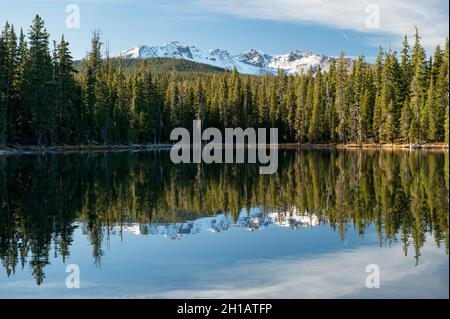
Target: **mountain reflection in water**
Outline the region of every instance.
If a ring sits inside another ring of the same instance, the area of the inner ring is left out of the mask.
[[[205,217],[192,221],[187,221],[183,223],[161,224],[146,224],[132,223],[126,224],[120,227],[120,231],[134,234],[139,236],[146,235],[160,235],[172,239],[179,239],[184,235],[192,235],[204,232],[209,232],[214,233],[227,230],[232,227],[238,227],[246,229],[250,231],[254,231],[262,229],[270,225],[273,225],[295,229],[318,226],[319,221],[316,215],[310,216],[306,214],[299,215],[294,207],[291,212],[288,211],[283,213],[273,212],[265,214],[260,208],[252,209],[248,212],[244,210],[238,216],[235,222],[231,215],[222,213],[212,217]]]

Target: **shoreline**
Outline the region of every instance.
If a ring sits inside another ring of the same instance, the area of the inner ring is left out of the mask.
[[[0,155],[26,155],[49,154],[63,154],[86,153],[118,152],[133,151],[160,150],[169,150],[173,146],[170,144],[151,144],[139,145],[135,144],[131,145],[98,145],[90,144],[88,145],[71,145],[45,146],[17,146],[0,147]]]
[[[297,144],[293,143],[279,144],[279,148],[288,148],[311,149],[328,149],[351,150],[409,150],[420,150],[425,151],[434,150],[438,150],[449,151],[449,144],[443,142],[441,143],[434,143],[417,145],[407,144],[378,144],[374,143],[352,144]]]
[[[47,146],[24,146],[20,145],[8,146],[4,146],[0,147],[0,156],[13,155],[26,155],[49,154],[62,154],[85,153],[122,152],[131,151],[136,152],[154,150],[169,150],[175,144],[143,144],[121,145],[98,145],[90,144],[88,145],[69,145]],[[380,150],[403,151],[436,151],[449,152],[449,144],[445,143],[436,143],[419,145],[401,144],[376,144],[372,143],[358,144],[316,144],[280,143],[277,148],[284,149],[309,149],[340,150],[360,150],[375,151]],[[269,148],[275,145],[268,145]]]

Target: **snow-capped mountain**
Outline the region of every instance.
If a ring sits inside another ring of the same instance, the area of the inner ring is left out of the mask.
[[[252,208],[248,214],[245,210],[241,211],[236,221],[234,221],[230,214],[218,214],[214,216],[203,217],[195,220],[177,223],[146,224],[132,223],[121,226],[121,231],[139,236],[150,235],[157,235],[166,237],[172,239],[179,239],[186,235],[193,235],[206,232],[215,233],[225,231],[231,228],[243,228],[252,231],[259,230],[272,225],[279,227],[287,227],[293,229],[297,229],[314,227],[320,225],[319,218],[315,215],[300,214],[295,208],[289,212],[278,212],[276,211],[265,214],[260,208]]]
[[[284,70],[286,74],[295,74],[307,72],[311,67],[314,73],[319,67],[324,71],[328,70],[333,58],[315,54],[302,52],[298,50],[282,55],[269,55],[257,50],[252,50],[235,55],[230,54],[227,50],[215,49],[204,51],[194,46],[185,46],[176,41],[164,44],[160,46],[151,46],[139,45],[130,49],[123,51],[119,54],[124,58],[144,58],[161,57],[182,59],[210,65],[230,70],[236,68],[238,72],[246,74],[259,75],[267,73],[277,74],[279,68]]]

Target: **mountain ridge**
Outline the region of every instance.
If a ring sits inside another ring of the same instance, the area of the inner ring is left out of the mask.
[[[276,74],[280,68],[288,75],[293,75],[307,72],[311,68],[314,74],[319,68],[323,71],[327,71],[335,58],[308,52],[297,50],[292,51],[286,54],[274,55],[267,54],[258,49],[253,49],[236,54],[232,54],[226,50],[218,49],[203,50],[193,45],[189,46],[184,45],[177,41],[173,41],[157,46],[149,46],[141,44],[120,52],[117,57],[121,56],[126,59],[165,58],[185,59],[186,60],[209,65],[229,70],[236,68],[239,73],[255,75],[272,74]]]

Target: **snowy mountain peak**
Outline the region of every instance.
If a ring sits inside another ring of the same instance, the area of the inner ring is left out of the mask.
[[[245,52],[238,55],[238,59],[242,62],[260,67],[267,67],[267,66],[272,58],[270,55],[265,54],[258,50],[252,49],[249,51]]]
[[[288,74],[295,74],[307,72],[311,68],[315,73],[319,68],[326,71],[334,59],[326,56],[303,52],[298,49],[283,55],[270,55],[254,49],[234,55],[225,50],[219,49],[213,49],[205,51],[200,49],[195,46],[186,46],[177,41],[172,41],[159,46],[154,46],[138,45],[130,49],[121,52],[120,55],[124,58],[141,58],[164,57],[169,58],[182,59],[214,66],[230,70],[236,68],[238,72],[246,74],[259,75],[267,73],[277,74],[278,69],[282,69]]]

